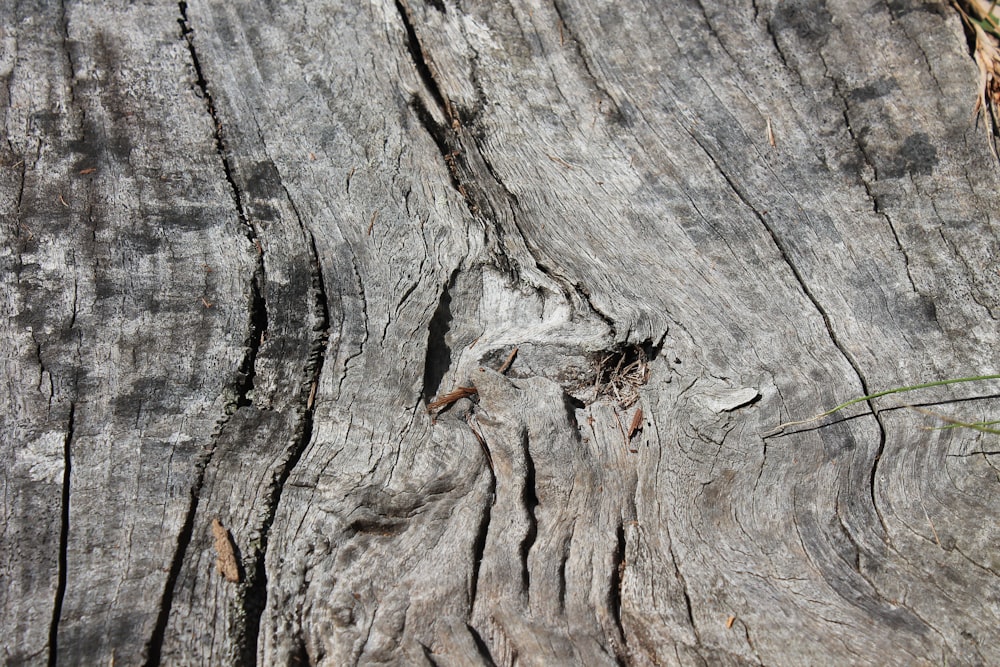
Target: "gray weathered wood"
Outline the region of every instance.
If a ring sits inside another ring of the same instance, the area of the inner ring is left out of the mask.
[[[987,664],[1000,662],[996,444],[990,435],[925,428],[936,422],[888,397],[837,418],[768,435],[782,421],[807,417],[853,396],[896,385],[998,371],[998,166],[970,115],[977,75],[957,13],[943,3],[871,2],[492,3],[443,1],[240,3],[198,0],[187,3],[10,2],[0,5],[0,71],[6,141],[0,144],[4,380],[0,430],[3,512],[0,612],[4,664],[779,664]],[[995,383],[938,389],[904,399],[974,420],[998,414]],[[239,570],[225,576],[215,564],[227,541],[213,521],[229,532]],[[427,404],[460,386],[469,394],[436,412]]]

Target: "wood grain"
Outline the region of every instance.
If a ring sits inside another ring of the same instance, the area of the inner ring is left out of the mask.
[[[997,371],[999,166],[971,118],[977,76],[958,15],[946,4],[891,2],[566,3],[469,1],[66,3],[0,2],[0,100],[6,141],[0,143],[0,344],[4,357],[0,442],[2,505],[0,615],[4,664],[404,664],[855,665],[988,664],[1000,662],[996,447],[990,436],[961,429],[927,430],[933,420],[887,396],[820,423],[769,436],[775,426],[887,387]],[[997,386],[946,386],[903,399],[973,421],[998,414]],[[239,539],[240,581],[217,574],[216,517]],[[430,415],[432,400],[449,396],[448,407]]]

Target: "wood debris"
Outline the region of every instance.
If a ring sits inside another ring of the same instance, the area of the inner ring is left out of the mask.
[[[546,157],[552,161],[565,167],[569,169],[574,169],[574,166],[561,158],[557,156],[550,155],[546,153]]]
[[[635,412],[631,421],[627,434],[627,440],[630,440],[638,431],[642,429],[643,411],[641,407],[638,407]]]
[[[318,381],[314,380],[312,383],[309,395],[307,401],[306,410],[312,410],[314,403],[318,386]]]
[[[214,546],[217,554],[216,567],[226,580],[233,583],[240,583],[240,570],[231,536],[218,518],[213,518],[211,526],[214,538]]]
[[[427,408],[428,412],[432,413],[440,411],[458,400],[478,394],[476,387],[458,386],[457,388],[445,394],[439,396],[428,404]],[[519,349],[516,346],[508,355],[506,359],[498,369],[498,373],[503,374],[509,369],[515,359]],[[470,348],[477,342],[473,340],[473,344],[469,346]]]
[[[594,391],[595,399],[604,397],[617,402],[621,408],[629,408],[640,399],[639,389],[646,384],[649,378],[649,363],[644,350],[639,346],[633,346],[604,356],[598,364]]]
[[[1000,23],[994,11],[997,3],[992,0],[952,0],[952,4],[960,14],[975,43],[974,56],[979,72],[979,89],[973,113],[977,117],[982,114],[989,142],[989,146],[995,157],[999,157],[996,145],[996,128],[1000,110]]]
[[[509,369],[513,362],[516,356],[519,349],[516,346],[510,353],[504,362],[498,370],[498,373],[503,374]]]
[[[428,412],[434,412],[439,411],[459,400],[479,393],[475,387],[469,387],[459,386],[454,390],[438,397],[429,403],[427,408]]]

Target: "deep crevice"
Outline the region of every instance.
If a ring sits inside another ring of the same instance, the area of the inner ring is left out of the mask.
[[[478,592],[479,574],[489,533],[490,524],[492,517],[492,502],[484,507],[482,516],[473,543],[471,584],[469,609],[470,613],[474,610]],[[490,497],[495,499],[496,483],[496,478],[491,471]]]
[[[160,664],[162,649],[171,610],[173,596],[182,568],[186,552],[193,535],[194,522],[199,502],[199,498],[204,479],[205,470],[214,452],[214,442],[218,436],[218,430],[212,437],[213,444],[202,456],[196,465],[196,478],[190,492],[190,503],[182,525],[177,537],[177,545],[170,566],[159,605],[156,623],[145,650],[146,656],[145,667],[155,667]]]
[[[451,302],[450,292],[455,283],[458,273],[457,268],[452,273],[442,290],[438,305],[428,325],[428,338],[423,383],[425,400],[429,401],[435,397],[440,390],[443,379],[450,367],[452,361],[451,350],[447,343],[446,337],[450,329],[453,315],[450,308]]]
[[[493,201],[507,200],[513,225],[536,268],[560,286],[569,298],[574,291],[586,304],[588,308],[608,326],[613,337],[618,336],[612,318],[595,307],[586,288],[567,279],[553,274],[530,246],[528,237],[519,224],[516,213],[520,206],[517,196],[507,188],[483,150],[481,127],[478,133],[472,125],[477,112],[461,113],[443,94],[417,35],[405,0],[395,0],[395,6],[403,22],[407,37],[407,47],[416,68],[435,102],[451,124],[449,128],[438,123],[420,95],[415,93],[410,97],[410,105],[420,123],[431,137],[445,162],[452,187],[461,195],[473,217],[483,222],[490,221],[494,233],[502,235],[503,231]],[[489,191],[493,187],[481,185],[478,176],[484,167],[499,191],[492,198]],[[500,252],[501,244],[497,243],[494,248],[498,251],[498,268],[513,273],[509,259]],[[596,83],[587,61],[577,43],[578,56]],[[560,7],[555,8],[562,22]],[[425,390],[434,383],[425,382]],[[470,138],[467,146],[462,136]]]
[[[403,23],[406,34],[406,45],[418,74],[436,103],[449,120],[453,119],[450,103],[445,98],[438,84],[431,68],[427,60],[411,19],[409,9],[405,0],[395,0],[395,6]]]
[[[522,209],[518,197],[508,189],[493,165],[482,150],[478,138],[474,144],[478,155],[486,169],[509,203],[511,218],[515,231],[520,237],[529,256],[534,263],[537,270],[546,276],[562,289],[567,299],[571,300],[574,293],[585,302],[588,308],[607,325],[613,338],[617,337],[617,330],[611,317],[597,308],[592,301],[590,292],[581,283],[573,283],[569,278],[559,275],[545,264],[539,257],[537,250],[532,248],[527,235],[518,220],[516,211]],[[502,230],[497,226],[496,231],[502,234]]]
[[[216,149],[222,162],[226,178],[232,191],[232,196],[240,218],[248,229],[248,238],[254,241],[255,233],[248,221],[242,202],[241,192],[234,178],[229,161],[225,153],[226,147],[217,111],[194,44],[194,30],[191,26],[187,11],[187,3],[182,1],[177,4],[181,15],[178,21],[181,31],[181,35],[187,44],[196,78],[195,82],[206,103],[207,110],[211,118]]]
[[[592,300],[592,296],[589,290],[581,283],[574,283],[573,288],[583,299],[587,304],[591,311],[597,315],[609,328],[613,339],[617,337],[617,332],[613,318],[596,307]]]
[[[52,667],[57,664],[58,650],[58,631],[67,582],[68,546],[70,511],[70,490],[72,466],[71,461],[71,444],[74,432],[75,420],[75,403],[70,402],[66,436],[64,437],[63,449],[64,467],[61,494],[61,507],[58,557],[57,562],[57,585],[53,605],[53,611],[50,624],[48,645],[49,655],[48,664]]]
[[[626,540],[624,528],[624,524],[619,523],[616,532],[616,545],[612,560],[612,569],[608,594],[608,604],[612,619],[621,635],[622,641],[627,643],[626,637],[621,617],[623,577],[626,565]],[[615,650],[617,660],[623,665],[625,657]]]
[[[481,219],[483,207],[492,208],[490,200],[481,192],[482,188],[476,181],[473,170],[465,156],[461,137],[455,127],[447,128],[437,122],[421,97],[414,93],[410,99],[410,106],[421,125],[433,140],[446,166],[452,187],[462,198],[471,215],[477,219]]]
[[[419,643],[422,650],[423,657],[431,667],[438,667],[439,663],[435,660],[433,656],[434,654],[431,648],[423,643]]]
[[[243,223],[245,236],[258,250],[257,264],[250,281],[251,294],[248,309],[248,332],[245,341],[245,353],[236,375],[226,388],[234,397],[225,410],[225,414],[219,422],[210,443],[195,463],[195,479],[190,491],[190,503],[177,538],[177,545],[170,565],[153,631],[146,645],[146,667],[159,666],[175,590],[192,537],[206,470],[213,457],[217,440],[232,414],[241,407],[252,406],[252,392],[254,385],[256,359],[263,335],[267,328],[267,311],[264,293],[266,281],[262,246],[242,204],[242,195],[225,150],[225,143],[215,105],[193,41],[193,30],[188,19],[186,2],[178,2],[181,36],[186,42],[196,78],[196,83],[204,99],[213,127],[213,134],[216,147],[239,219]]]
[[[240,366],[234,388],[236,394],[235,403],[235,408],[248,407],[253,404],[253,395],[256,360],[262,340],[268,326],[268,320],[264,292],[264,280],[262,264],[258,266],[251,281],[251,292],[249,308],[248,336],[245,342],[246,352]]]
[[[467,629],[474,642],[480,656],[487,667],[496,667],[495,661],[485,641],[476,629],[472,625],[466,624]]]
[[[419,93],[411,95],[409,103],[418,120],[434,141],[445,162],[453,187],[463,198],[471,214],[476,217],[480,212],[481,206],[490,202],[478,191],[482,188],[475,183],[475,178],[467,178],[473,173],[463,152],[463,142],[459,134],[461,126],[472,122],[478,111],[464,112],[453,106],[443,93],[426,57],[412,21],[406,0],[395,0],[395,6],[402,20],[406,34],[406,45],[417,72],[448,125],[443,125],[436,120]]]
[[[476,178],[477,171],[470,162],[460,131],[461,126],[471,123],[475,114],[461,114],[442,93],[415,31],[406,0],[395,0],[395,6],[404,24],[407,36],[407,47],[415,66],[431,95],[447,119],[452,123],[451,127],[444,127],[436,121],[419,94],[411,95],[410,105],[422,125],[434,141],[446,164],[452,186],[463,198],[471,214],[478,219],[485,218],[494,222],[492,226],[496,233],[502,233],[491,199]],[[473,160],[477,158],[492,178],[504,199],[508,202],[513,223],[537,269],[563,288],[568,296],[575,290],[599,318],[606,323],[614,336],[616,331],[612,318],[595,308],[587,289],[552,274],[529,246],[528,239],[517,220],[516,211],[519,207],[517,197],[506,186],[482,149],[480,136],[473,129],[469,151],[474,151]],[[579,55],[588,73],[594,78],[585,59],[581,51]],[[508,265],[497,267],[511,269],[506,257],[498,259]],[[555,8],[562,21],[560,9]]]
[[[566,569],[571,550],[572,538],[571,536],[563,543],[563,548],[559,556],[558,579],[558,596],[557,596],[559,615],[565,615],[566,607],[566,595],[568,584],[566,577]]]
[[[313,235],[306,230],[295,206],[291,204],[304,233],[308,235],[311,266],[311,288],[313,300],[313,313],[318,321],[313,329],[320,334],[311,342],[307,363],[304,370],[305,380],[301,390],[301,400],[304,410],[286,460],[276,478],[266,505],[266,514],[259,529],[260,537],[259,546],[255,555],[255,566],[241,599],[244,615],[243,636],[236,642],[240,646],[242,665],[257,665],[257,647],[262,615],[267,603],[267,588],[266,557],[271,528],[286,484],[291,474],[311,440],[314,427],[315,394],[321,375],[329,339],[329,304],[321,264]],[[286,189],[286,196],[292,201]]]
[[[66,0],[60,0],[60,24],[62,45],[65,52],[68,68],[68,90],[70,97],[70,107],[76,107],[75,65],[70,47],[69,28],[69,19],[66,4]],[[85,126],[85,111],[80,107],[81,119],[81,134]]]
[[[527,531],[520,545],[520,553],[522,565],[523,588],[529,602],[530,602],[530,571],[528,561],[529,554],[537,536],[537,519],[535,515],[535,510],[539,504],[536,491],[536,473],[529,447],[528,437],[525,433],[522,437],[522,443],[525,465],[525,475],[522,499],[528,521]]]
[[[461,185],[456,163],[456,158],[461,152],[461,146],[453,130],[447,129],[438,123],[431,112],[427,107],[422,97],[414,93],[410,98],[410,106],[421,125],[430,136],[444,159],[448,170],[452,186],[462,194]]]
[[[243,205],[242,191],[236,181],[231,163],[226,152],[226,144],[217,110],[194,43],[194,32],[187,13],[187,2],[178,2],[180,14],[179,23],[182,37],[186,42],[196,77],[196,84],[204,99],[212,124],[215,144],[238,216],[244,226],[246,238],[257,248],[257,262],[251,281],[251,297],[249,307],[249,329],[246,344],[247,352],[239,368],[239,374],[234,388],[236,393],[235,408],[251,406],[254,384],[256,359],[263,334],[267,329],[267,310],[265,296],[266,278],[263,247]]]

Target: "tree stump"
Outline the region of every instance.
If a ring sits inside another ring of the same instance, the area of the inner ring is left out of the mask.
[[[102,3],[0,3],[0,72],[6,141],[0,144],[4,380],[0,432],[3,508],[0,614],[4,664],[408,665],[967,665],[1000,663],[997,436],[951,428],[904,403],[974,421],[1000,415],[997,384],[971,383],[865,402],[828,419],[775,432],[775,427],[886,387],[997,372],[1000,178],[983,128],[972,115],[978,75],[959,13],[944,3],[885,1],[671,3],[418,1]]]

